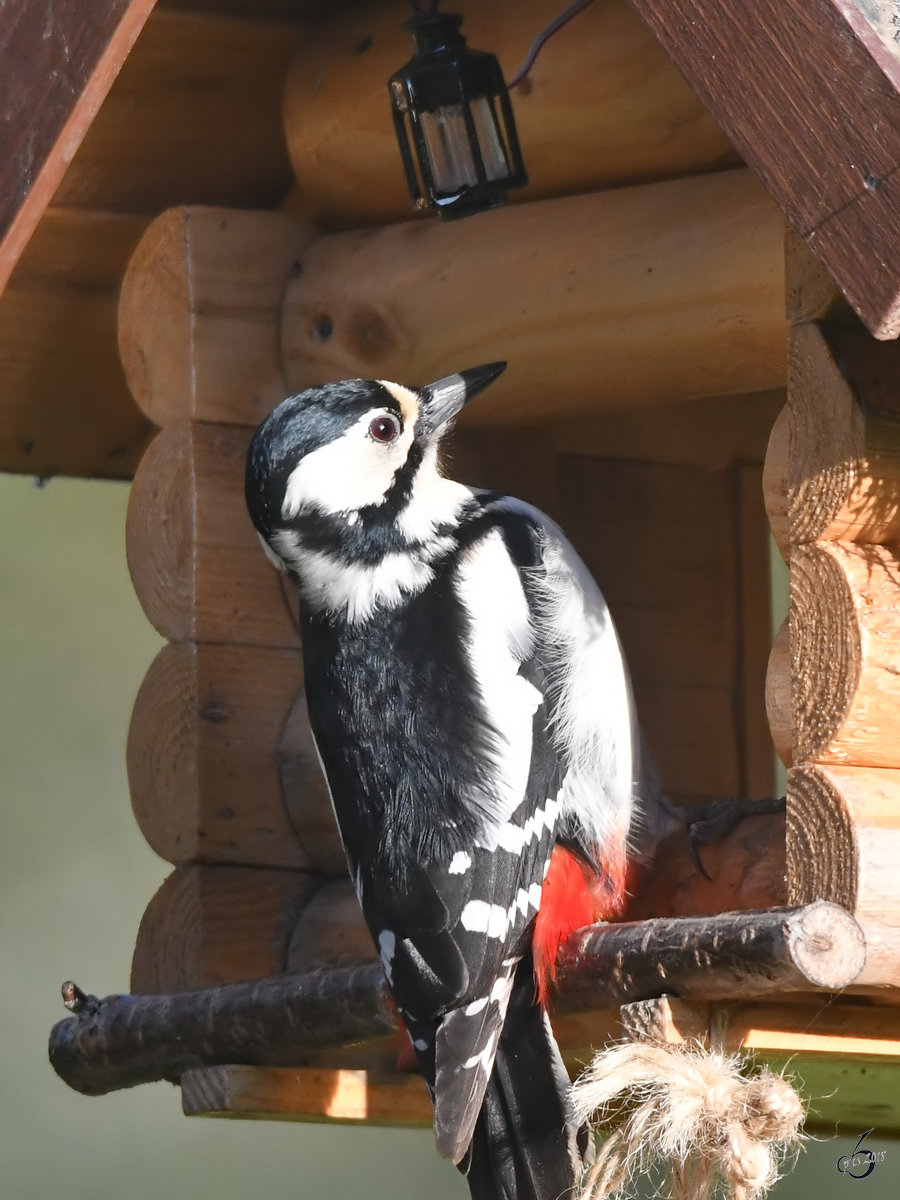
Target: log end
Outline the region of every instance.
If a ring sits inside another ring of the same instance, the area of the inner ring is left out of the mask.
[[[857,978],[865,965],[866,947],[863,931],[853,917],[838,905],[821,900],[802,908],[785,920],[785,938],[789,952],[795,964],[810,982],[816,986],[836,991],[848,986]]]

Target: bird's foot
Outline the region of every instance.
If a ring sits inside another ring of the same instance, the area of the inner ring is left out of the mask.
[[[785,797],[756,800],[736,798],[724,798],[693,805],[683,806],[684,821],[688,829],[688,846],[691,861],[705,878],[710,879],[701,857],[701,848],[724,838],[746,817],[781,812],[785,810]]]

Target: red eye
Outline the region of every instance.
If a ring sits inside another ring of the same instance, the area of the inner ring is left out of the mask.
[[[400,432],[400,425],[395,417],[388,415],[381,415],[371,421],[369,427],[369,434],[375,441],[383,443],[390,443],[398,437]]]

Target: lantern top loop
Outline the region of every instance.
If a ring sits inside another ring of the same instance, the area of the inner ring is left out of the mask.
[[[403,24],[402,29],[413,33],[415,41],[416,57],[431,54],[447,54],[463,50],[466,46],[466,39],[461,33],[462,18],[460,14],[437,11],[437,3],[433,3],[430,10],[419,10]]]

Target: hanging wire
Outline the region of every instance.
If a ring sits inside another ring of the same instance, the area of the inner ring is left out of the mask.
[[[510,90],[516,87],[526,78],[545,43],[593,1],[591,0],[576,0],[560,13],[537,35],[530,48],[523,64],[519,71],[507,85]]]

